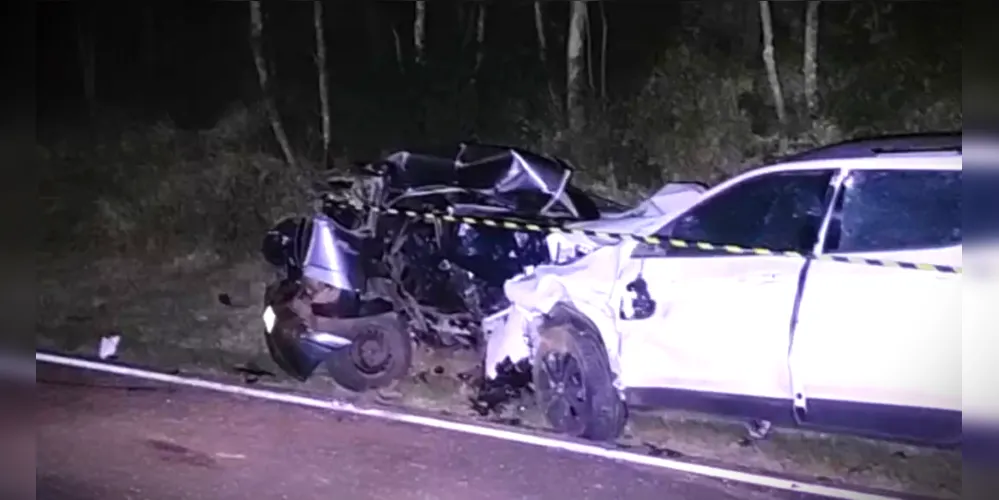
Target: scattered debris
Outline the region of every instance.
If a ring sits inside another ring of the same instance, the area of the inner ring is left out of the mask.
[[[500,413],[505,405],[512,401],[516,401],[527,395],[533,395],[532,368],[528,360],[523,359],[515,363],[508,357],[497,365],[497,378],[489,380],[483,377],[475,397],[471,399],[472,407],[480,416],[486,416],[492,413]]]
[[[250,361],[242,365],[233,366],[233,370],[243,375],[245,383],[250,384],[256,383],[262,376],[273,377],[277,376],[272,372],[264,369],[252,361]]]
[[[404,397],[403,393],[400,391],[398,381],[394,381],[387,386],[377,389],[376,392],[378,399],[384,402],[392,402],[400,400]]]
[[[646,447],[648,455],[655,457],[679,458],[683,458],[684,454],[675,450],[674,450],[648,442],[641,443]]]
[[[238,308],[243,309],[248,308],[254,305],[246,302],[239,303],[233,300],[232,296],[227,293],[223,292],[217,294],[217,301],[222,305],[229,307]]]
[[[761,440],[767,437],[772,427],[772,423],[767,420],[754,419],[746,423],[746,426],[749,440]]]
[[[112,333],[101,337],[98,348],[98,357],[103,360],[115,359],[116,357],[117,349],[121,339],[120,334]]]
[[[867,463],[869,464],[863,464],[850,467],[846,470],[848,475],[854,475],[864,473],[869,471],[873,469],[875,465]]]

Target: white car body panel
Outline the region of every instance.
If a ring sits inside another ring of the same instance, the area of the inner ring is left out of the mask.
[[[999,240],[981,242],[968,248],[968,275],[963,287],[962,302],[962,356],[961,360],[962,404],[966,425],[994,428],[999,424],[999,399],[996,395],[994,381],[999,380],[999,365],[996,361],[996,355],[999,351],[995,327],[999,324],[999,278]]]
[[[663,387],[714,392],[736,392],[763,397],[786,397],[790,394],[789,375],[786,363],[789,345],[788,326],[799,274],[805,259],[733,256],[705,258],[649,258],[630,264],[620,276],[623,281],[632,281],[641,271],[647,283],[649,294],[657,303],[655,314],[650,318],[638,320],[617,319],[616,328],[621,336],[621,382],[624,387]],[[724,311],[719,311],[719,304],[724,304]]]
[[[792,356],[802,360],[793,374],[802,382],[806,397],[880,404],[905,405],[960,411],[961,407],[961,275],[821,261],[811,263],[800,309]],[[856,257],[961,266],[961,246],[943,249],[852,254]]]

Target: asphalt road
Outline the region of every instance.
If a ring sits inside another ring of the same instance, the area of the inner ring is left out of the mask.
[[[36,498],[43,500],[305,499],[326,498],[339,500],[386,499],[483,500],[535,499],[556,500],[615,499],[736,500],[817,498],[586,456],[483,437],[328,412],[186,388],[169,386],[38,364],[34,418],[4,425],[8,442],[27,421],[34,425],[37,438]]]

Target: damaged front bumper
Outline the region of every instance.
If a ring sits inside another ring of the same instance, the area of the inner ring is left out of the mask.
[[[619,369],[618,349],[619,345],[614,322],[616,307],[611,306],[617,288],[616,284],[622,256],[627,259],[632,245],[627,244],[602,247],[583,257],[565,264],[537,266],[532,274],[519,276],[505,282],[504,291],[512,306],[485,319],[482,325],[487,338],[485,361],[485,374],[487,379],[496,379],[497,367],[508,359],[513,363],[533,360],[534,348],[537,344],[537,331],[545,316],[560,304],[570,308],[591,322],[607,347],[611,368],[616,374]]]
[[[301,292],[302,285],[291,280],[285,280],[268,288],[266,304],[262,317],[264,325],[266,345],[272,358],[279,367],[289,375],[301,381],[308,379],[318,366],[332,355],[336,350],[345,348],[351,345],[351,340],[334,332],[319,328],[325,322],[311,311],[312,305],[303,299]]]

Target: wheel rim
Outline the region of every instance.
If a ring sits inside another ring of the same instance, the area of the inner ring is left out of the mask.
[[[582,433],[589,418],[590,414],[583,377],[582,369],[575,357],[567,353],[549,353],[542,358],[540,386],[544,389],[543,410],[548,420],[556,431],[577,435]]]
[[[351,350],[351,357],[354,364],[360,372],[370,375],[377,374],[384,371],[392,360],[392,356],[383,332],[377,331],[369,331],[355,338]]]

